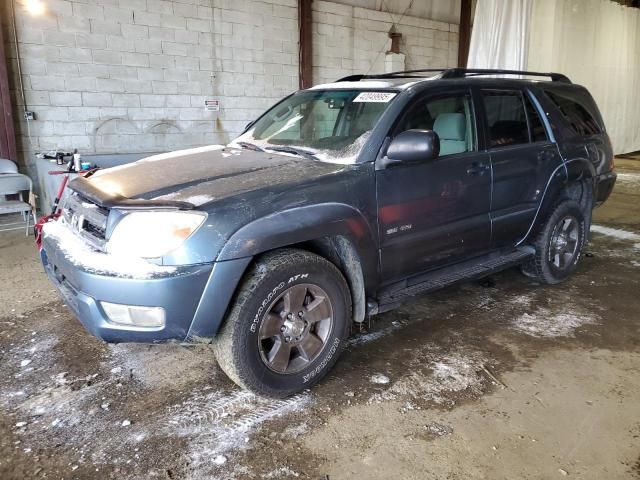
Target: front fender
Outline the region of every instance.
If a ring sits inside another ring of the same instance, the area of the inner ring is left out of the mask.
[[[369,223],[362,213],[352,206],[340,203],[324,203],[307,206],[297,207],[274,213],[253,221],[237,230],[225,244],[219,253],[216,261],[223,261],[252,256],[271,250],[299,243],[337,235],[346,237],[354,246],[362,262],[363,273],[366,281],[373,279],[377,270],[377,252],[375,236]]]

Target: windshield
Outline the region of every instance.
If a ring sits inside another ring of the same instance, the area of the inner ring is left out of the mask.
[[[262,117],[246,132],[235,140],[232,145],[318,159],[324,161],[347,164],[354,163],[368,136],[380,117],[397,93],[388,91],[382,92],[355,90],[307,90],[293,95],[274,107]]]

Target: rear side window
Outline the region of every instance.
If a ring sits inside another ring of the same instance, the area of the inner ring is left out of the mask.
[[[520,92],[492,91],[483,91],[483,97],[489,130],[490,142],[490,147],[496,147],[529,143],[530,139],[526,113],[522,95]]]
[[[584,136],[602,133],[602,129],[592,114],[581,103],[567,95],[557,92],[551,92],[545,89],[545,93],[558,108],[575,133]]]

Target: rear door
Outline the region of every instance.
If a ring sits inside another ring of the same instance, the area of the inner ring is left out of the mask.
[[[562,160],[542,117],[539,104],[529,91],[517,89],[483,89],[481,93],[486,135],[486,142],[491,159],[493,175],[492,204],[491,209],[492,249],[514,245],[524,237],[533,221],[549,178],[558,166],[562,164]]]
[[[440,137],[440,156],[434,160],[394,166],[377,171],[378,220],[381,251],[382,277],[391,282],[413,274],[484,253],[490,246],[490,225],[489,214],[491,193],[491,173],[488,153],[478,150],[474,103],[469,89],[453,90],[449,88],[442,93],[433,92],[416,99],[401,117],[392,137],[406,130],[413,129],[434,130]]]

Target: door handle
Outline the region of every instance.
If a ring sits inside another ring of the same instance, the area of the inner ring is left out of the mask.
[[[476,162],[475,162],[468,166],[468,167],[466,171],[467,174],[471,176],[479,175],[483,175],[484,173],[488,168],[488,166],[482,163]]]

